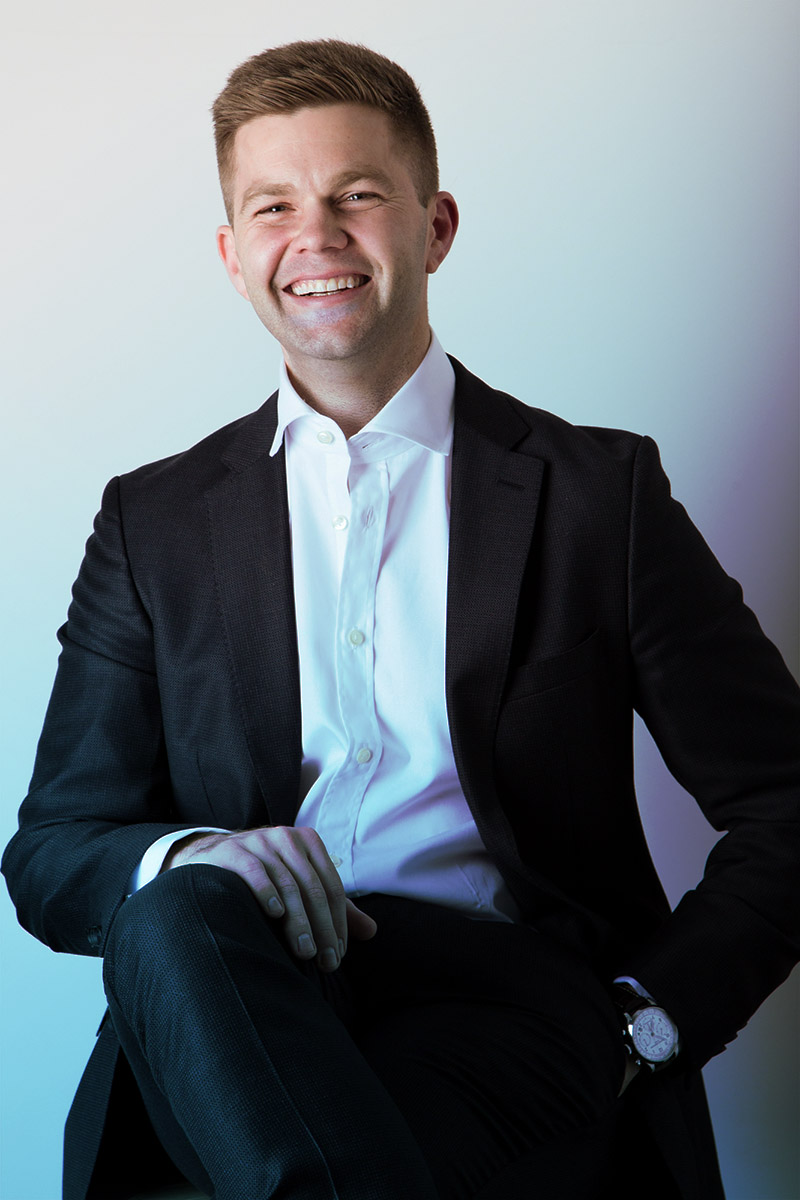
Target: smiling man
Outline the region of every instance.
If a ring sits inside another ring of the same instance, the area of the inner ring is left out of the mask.
[[[232,281],[282,347],[290,376],[304,398],[313,404],[324,397],[327,411],[346,422],[345,432],[355,432],[382,408],[414,372],[428,349],[427,276],[436,270],[448,252],[458,223],[455,201],[446,192],[425,193],[423,179],[415,179],[411,149],[398,153],[397,139],[386,113],[352,103],[302,109],[285,115],[267,115],[253,119],[236,132],[228,188],[232,224],[218,231],[219,250]]]
[[[228,276],[284,350],[278,390],[262,407],[185,452],[109,483],[60,637],[64,647],[30,789],[3,864],[22,922],[55,950],[103,955],[109,1010],[66,1126],[65,1200],[163,1195],[171,1183],[220,1200],[634,1200],[719,1200],[722,1192],[699,1072],[793,968],[800,945],[798,692],[784,664],[670,491],[651,440],[616,430],[577,428],[490,388],[446,355],[428,326],[427,282],[448,254],[459,222],[454,197],[440,190],[431,122],[412,79],[394,63],[364,48],[333,41],[291,44],[253,57],[234,71],[213,110],[227,221],[217,238]],[[723,836],[702,880],[671,914],[646,849],[632,785],[631,716],[641,712],[670,766]]]

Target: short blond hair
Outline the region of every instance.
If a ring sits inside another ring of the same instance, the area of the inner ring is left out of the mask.
[[[437,150],[429,113],[411,76],[393,61],[361,45],[330,39],[313,41],[300,41],[269,49],[246,60],[234,70],[212,108],[219,175],[229,223],[233,220],[232,189],[234,165],[233,146],[238,128],[259,116],[290,113],[303,108],[353,102],[385,112],[401,145],[410,151],[410,164],[420,204],[426,205],[439,189]]]

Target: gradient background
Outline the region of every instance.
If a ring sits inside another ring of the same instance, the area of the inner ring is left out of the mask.
[[[29,773],[57,658],[55,637],[103,485],[111,475],[181,449],[261,402],[274,386],[276,349],[225,278],[212,242],[221,213],[207,109],[234,64],[266,46],[300,37],[337,36],[363,41],[397,59],[418,79],[438,132],[443,183],[461,202],[463,226],[450,258],[432,284],[432,320],[443,344],[491,383],[576,421],[626,427],[655,436],[680,497],[790,663],[797,663],[797,3],[780,0],[496,0],[492,3],[410,0],[384,11],[375,3],[271,5],[253,0],[138,0],[135,15],[115,3],[47,1],[5,20],[0,56],[5,165],[2,396],[3,586],[2,841],[10,836]],[[3,900],[3,1200],[57,1200],[62,1124],[104,1006],[97,960],[56,957],[16,927],[10,905]],[[705,1071],[729,1200],[796,1200],[800,1196],[797,977],[774,994],[734,1045]],[[714,835],[640,731],[639,788],[654,855],[674,903],[700,872]]]

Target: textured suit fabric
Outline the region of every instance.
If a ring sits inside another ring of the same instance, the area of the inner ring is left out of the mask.
[[[161,1139],[185,1174],[218,1200],[263,1197],[311,1200],[509,1200],[528,1193],[532,1179],[549,1200],[598,1200],[610,1159],[624,1059],[616,1013],[607,990],[582,958],[527,926],[469,920],[459,912],[409,899],[371,895],[361,901],[380,929],[370,942],[352,942],[340,971],[328,976],[288,954],[280,926],[266,918],[242,880],[218,868],[198,865],[162,875],[119,910],[107,942],[104,972],[112,1019]]]
[[[457,365],[449,556],[446,683],[449,722],[460,780],[484,841],[529,923],[584,954],[601,978],[633,974],[670,1010],[682,1031],[681,1071],[649,1081],[636,1098],[687,1198],[719,1194],[710,1140],[686,1133],[704,1126],[702,1093],[692,1072],[724,1047],[791,969],[800,954],[798,691],[773,646],[670,492],[652,441],[622,431],[578,428],[494,391]],[[22,924],[55,949],[101,954],[128,878],[149,843],[167,831],[207,824],[236,828],[291,823],[296,812],[301,756],[297,657],[283,454],[267,456],[277,422],[274,396],[262,409],[207,438],[191,450],[111,482],[104,498],[61,637],[63,652],[20,828],[3,861]],[[647,852],[632,787],[632,709],[640,711],[673,774],[695,797],[714,828],[728,831],[711,854],[704,880],[671,914]]]

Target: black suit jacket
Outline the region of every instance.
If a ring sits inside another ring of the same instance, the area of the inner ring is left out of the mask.
[[[800,958],[800,755],[799,693],[778,654],[680,506],[673,501],[652,440],[621,431],[575,427],[489,388],[458,364],[452,474],[446,663],[448,717],[459,778],[484,841],[529,921],[582,948],[603,975],[632,974],[673,1014],[682,1034],[681,1072],[689,1073],[723,1048]],[[207,824],[239,828],[292,823],[297,810],[301,754],[299,690],[284,456],[268,457],[277,419],[274,396],[261,409],[210,436],[191,450],[112,481],[106,491],[60,639],[63,649],[30,791],[3,865],[24,926],[55,949],[99,955],[131,873],[150,843],[167,831]],[[713,827],[728,831],[711,854],[703,881],[670,913],[643,838],[632,782],[632,710],[640,711],[673,774],[694,795]],[[695,1155],[679,1128],[697,1093],[666,1073],[639,1089],[640,1102],[666,1134],[663,1145],[687,1197],[716,1195],[711,1150]],[[106,1075],[113,1064],[113,1031],[106,1031]]]

